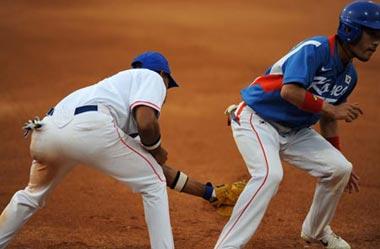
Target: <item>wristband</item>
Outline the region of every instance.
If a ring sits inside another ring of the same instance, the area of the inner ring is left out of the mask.
[[[334,136],[336,137],[329,137],[325,139],[329,142],[331,143],[329,144],[332,144],[336,149],[340,150],[340,141],[339,136]]]
[[[188,180],[188,176],[184,173],[180,171],[178,171],[173,182],[170,187],[172,189],[174,189],[179,192],[182,192],[183,188],[185,187]]]
[[[170,186],[171,190],[172,188],[173,190],[176,185],[178,181],[181,171],[177,171],[176,175],[171,185]]]
[[[161,144],[161,137],[159,136],[156,142],[152,145],[146,145],[141,142],[142,145],[146,150],[151,151],[157,149]]]
[[[318,113],[322,111],[323,103],[324,101],[320,98],[319,98],[310,92],[308,91],[306,91],[304,99],[304,101],[299,108],[305,111],[314,113]]]
[[[205,187],[205,191],[203,195],[203,197],[204,199],[209,201],[211,200],[213,196],[212,196],[214,189],[211,183],[209,182],[207,183],[206,183]]]

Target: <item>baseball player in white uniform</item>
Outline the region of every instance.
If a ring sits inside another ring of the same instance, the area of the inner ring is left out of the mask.
[[[166,188],[166,179],[160,165],[166,161],[167,153],[161,145],[161,140],[158,117],[165,99],[167,89],[178,85],[171,76],[168,63],[164,56],[157,52],[145,52],[133,60],[132,66],[141,68],[122,71],[93,85],[77,90],[66,97],[50,110],[43,120],[33,120],[25,127],[27,131],[33,130],[32,135],[30,149],[33,160],[31,165],[30,180],[26,188],[15,193],[0,217],[0,248],[4,249],[16,233],[32,216],[39,208],[43,207],[45,199],[52,190],[73,167],[79,163],[89,165],[102,171],[129,186],[135,191],[141,193],[143,200],[145,216],[150,238],[151,247],[157,249],[174,248],[173,238],[171,229]],[[140,140],[131,138],[139,134]],[[185,184],[181,182],[180,189]]]

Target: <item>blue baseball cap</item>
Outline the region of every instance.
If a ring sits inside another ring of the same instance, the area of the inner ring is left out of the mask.
[[[161,53],[153,51],[148,51],[138,55],[131,63],[132,67],[135,63],[140,62],[141,64],[141,68],[143,68],[158,72],[162,71],[169,75],[169,81],[168,88],[174,87],[178,87],[179,86],[176,82],[171,76],[171,72],[168,61]]]

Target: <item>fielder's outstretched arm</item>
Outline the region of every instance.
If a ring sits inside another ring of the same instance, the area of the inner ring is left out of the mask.
[[[212,198],[213,188],[211,184],[204,184],[197,181],[189,177],[185,173],[176,170],[166,165],[162,165],[163,170],[167,181],[167,186],[180,192],[182,192],[203,198],[210,201]]]
[[[164,148],[161,145],[160,126],[159,125],[157,111],[150,107],[142,105],[143,106],[137,106],[133,111],[134,116],[137,126],[142,146],[151,154],[162,167],[167,182],[167,186],[174,190],[196,196],[201,197],[210,202],[218,208],[225,205],[232,206],[235,204],[237,199],[245,186],[245,182],[240,181],[230,184],[225,184],[218,186],[214,186],[210,183],[204,184],[190,178],[184,173],[170,167],[165,164],[168,154]]]
[[[184,192],[196,196],[202,197],[207,200],[211,201],[215,196],[214,188],[211,183],[203,184],[195,180],[189,178],[187,175],[180,171],[173,169],[165,164],[167,157],[167,153],[165,149],[161,147],[160,130],[158,119],[157,111],[150,107],[146,106],[137,106],[134,111],[134,117],[136,121],[141,142],[143,146],[157,161],[161,166],[163,168],[164,174],[167,180],[167,186],[180,192]]]

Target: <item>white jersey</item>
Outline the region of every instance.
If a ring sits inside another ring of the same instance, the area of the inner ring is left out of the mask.
[[[50,112],[40,121],[42,125],[33,129],[30,150],[33,160],[31,165],[29,185],[24,189],[16,192],[8,205],[0,216],[0,249],[4,249],[15,235],[37,210],[43,206],[47,197],[62,179],[78,164],[87,165],[104,173],[127,185],[135,192],[141,193],[149,236],[152,249],[174,249],[174,243],[170,221],[168,198],[166,190],[166,179],[162,168],[152,155],[143,147],[138,139],[132,138],[137,132],[136,122],[131,114],[135,107],[141,105],[148,106],[160,112],[166,96],[166,87],[162,77],[156,72],[146,69],[131,69],[118,73],[95,84],[78,90],[67,96],[54,107],[54,112]]]
[[[160,112],[166,96],[166,87],[161,76],[156,72],[146,69],[129,69],[118,73],[95,84],[78,90],[72,93],[66,97],[55,106],[54,114],[59,113],[63,116],[72,117],[74,112],[75,108],[86,105],[91,105],[102,104],[107,106],[110,110],[117,124],[122,130],[128,134],[133,134],[137,133],[136,123],[131,115],[133,108],[139,105],[143,105],[148,106]]]

